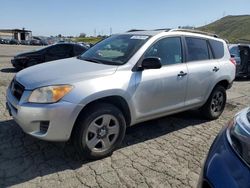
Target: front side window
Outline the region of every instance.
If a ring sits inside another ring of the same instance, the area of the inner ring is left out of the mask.
[[[211,59],[209,57],[209,53],[208,48],[207,41],[203,39],[187,37],[186,39],[187,49],[187,61],[198,61]]]
[[[181,38],[177,37],[171,37],[169,38],[165,38],[160,40],[154,44],[149,48],[145,54],[144,58],[151,57],[157,57],[161,59],[161,62],[163,66],[166,65],[168,65],[180,63],[182,62],[182,53]]]
[[[126,63],[134,54],[149,38],[149,36],[143,35],[137,35],[126,34],[122,35],[115,35],[108,38],[102,41],[95,45],[80,56],[79,58],[85,60],[94,62],[99,63],[114,65],[121,65]]]

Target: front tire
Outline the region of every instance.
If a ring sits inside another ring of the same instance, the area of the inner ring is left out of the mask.
[[[80,155],[85,157],[89,159],[98,159],[103,158],[112,154],[115,149],[120,145],[125,135],[126,128],[126,124],[124,116],[118,108],[110,104],[102,103],[100,104],[96,104],[86,110],[85,113],[81,114],[80,118],[76,121],[76,126],[73,137],[75,146]]]
[[[226,92],[225,88],[219,85],[214,88],[207,101],[200,109],[202,114],[206,119],[213,120],[219,118],[219,117],[222,113],[225,107],[226,101]]]

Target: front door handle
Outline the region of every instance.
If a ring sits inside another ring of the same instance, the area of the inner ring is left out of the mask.
[[[178,73],[178,77],[182,77],[187,75],[188,74],[183,72],[183,71],[180,71],[179,75]]]
[[[216,72],[220,69],[218,67],[214,67],[213,70],[215,72]]]

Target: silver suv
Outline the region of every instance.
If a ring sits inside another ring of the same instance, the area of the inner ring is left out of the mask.
[[[104,157],[111,154],[121,143],[125,135],[126,127],[148,120],[191,109],[199,109],[207,119],[216,119],[222,114],[226,101],[226,89],[230,88],[235,77],[235,62],[231,60],[227,45],[224,41],[214,36],[209,36],[192,31],[178,30],[159,30],[155,31],[135,31],[114,35],[100,42],[78,57],[55,61],[31,67],[16,74],[7,91],[7,108],[15,120],[25,132],[40,139],[51,141],[66,141],[72,138],[78,151],[84,156],[95,159]]]

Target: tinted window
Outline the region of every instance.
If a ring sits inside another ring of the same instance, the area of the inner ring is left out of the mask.
[[[181,63],[182,61],[182,54],[181,39],[178,37],[175,37],[171,38],[165,38],[160,40],[151,46],[147,51],[144,57],[159,57],[161,60],[162,65],[168,65],[172,64]]]
[[[240,57],[239,49],[238,46],[235,46],[230,49],[230,54],[235,56],[236,57]]]
[[[215,59],[219,59],[223,57],[224,55],[224,46],[222,42],[214,40],[209,40],[210,45],[212,49],[213,53]]]
[[[54,45],[56,46],[51,46],[49,50],[48,49],[49,53],[54,54],[62,54],[69,53],[71,51],[72,47],[71,45]]]
[[[210,59],[209,58],[208,46],[206,40],[197,38],[193,38],[187,37],[186,39],[188,55],[187,58],[188,61],[197,61]]]
[[[77,56],[81,54],[86,51],[86,48],[82,46],[78,45],[74,45],[74,55]]]

